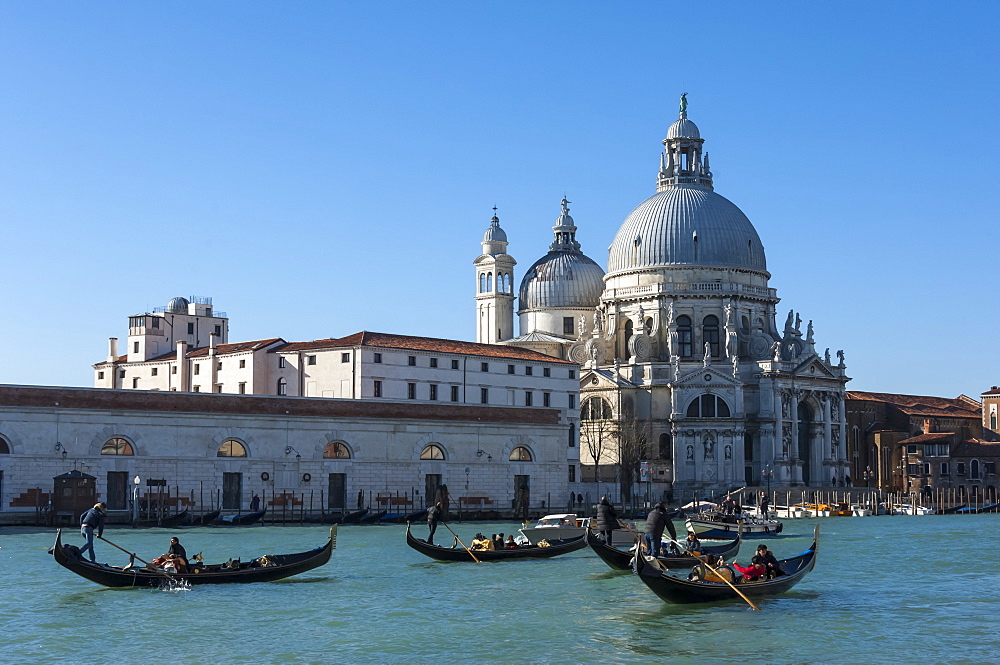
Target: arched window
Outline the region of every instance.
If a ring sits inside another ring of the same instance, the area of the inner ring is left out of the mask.
[[[625,324],[624,331],[624,335],[622,339],[622,347],[621,352],[619,355],[620,358],[627,358],[629,355],[628,343],[632,336],[634,331],[634,325],[632,320],[628,319]]]
[[[329,444],[325,447],[323,455],[324,458],[335,459],[347,459],[351,458],[351,452],[345,443],[337,441]]]
[[[7,441],[0,436],[0,454],[10,454],[10,447]]]
[[[980,479],[980,465],[979,460],[975,459],[970,462],[970,479]]]
[[[486,289],[488,292],[493,290],[493,277],[492,273],[487,273],[487,279],[486,283],[487,289]]]
[[[287,382],[285,378],[279,378],[277,384],[277,395],[282,396],[287,395]]]
[[[581,420],[591,420],[608,419],[612,418],[612,411],[611,406],[605,399],[598,397],[593,397],[585,401],[581,409]]]
[[[743,316],[741,319],[741,324],[739,336],[738,353],[740,357],[749,357],[750,322],[749,317]]]
[[[687,316],[679,316],[676,320],[677,324],[678,342],[679,349],[678,352],[681,357],[691,357],[693,344],[692,333],[692,324],[691,319]]]
[[[713,315],[709,315],[704,318],[703,323],[703,341],[709,345],[710,349],[710,353],[712,357],[719,357],[720,353],[719,336],[719,321],[717,317]]]
[[[102,447],[100,454],[103,455],[118,455],[131,456],[135,454],[130,443],[121,438],[111,438]]]
[[[670,435],[666,433],[659,434],[658,443],[658,454],[660,459],[667,460],[671,459],[672,455],[672,439]]]
[[[691,418],[730,418],[730,410],[727,403],[721,398],[716,395],[710,394],[704,394],[694,399],[689,405],[686,413],[686,417]]]
[[[568,439],[568,447],[572,448],[576,446],[576,428],[574,423],[569,424]]]
[[[652,337],[653,323],[653,319],[650,317],[645,320],[644,326],[645,334]]]
[[[247,457],[247,452],[245,447],[240,441],[233,439],[228,439],[220,445],[217,453],[217,457]]]
[[[486,273],[481,273],[479,280],[479,292],[486,292]]]
[[[420,460],[445,460],[444,450],[438,445],[433,443],[425,446],[420,455]]]
[[[523,446],[517,446],[512,451],[509,458],[510,461],[529,462],[533,460],[532,454],[528,448]]]

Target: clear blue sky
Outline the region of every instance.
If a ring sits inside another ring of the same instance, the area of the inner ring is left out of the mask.
[[[997,253],[998,167],[998,4],[982,2],[692,3],[219,2],[121,3],[9,2],[0,4],[0,280],[0,383],[92,385],[91,364],[105,358],[107,336],[126,337],[127,316],[151,309],[178,295],[210,296],[230,316],[232,341],[273,337],[301,341],[367,330],[473,339],[474,257],[496,203],[520,272],[546,251],[562,194],[569,196],[585,252],[605,266],[607,247],[628,212],[653,192],[661,140],[684,90],[710,153],[717,191],[745,210],[763,240],[781,314],[794,307],[815,324],[818,347],[845,350],[854,389],[949,396],[979,393],[1000,381],[992,342],[1000,317],[990,294]]]

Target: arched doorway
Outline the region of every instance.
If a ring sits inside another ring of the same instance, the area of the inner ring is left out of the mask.
[[[800,402],[797,407],[798,419],[798,456],[802,463],[802,480],[803,484],[808,486],[810,483],[810,463],[811,459],[810,452],[811,447],[810,434],[813,417],[813,412],[810,406],[804,402]]]

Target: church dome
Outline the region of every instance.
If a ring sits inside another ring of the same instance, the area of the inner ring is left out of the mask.
[[[700,133],[696,124],[685,117],[677,119],[669,128],[666,137],[667,139],[684,138],[691,138],[700,139]]]
[[[505,231],[500,227],[498,218],[495,215],[490,225],[484,234],[482,242],[508,242]]]
[[[575,237],[577,228],[568,208],[569,201],[564,197],[562,201],[562,211],[553,227],[554,241],[550,245],[550,252],[530,266],[526,272],[519,289],[519,311],[561,307],[594,308],[598,303],[604,288],[604,272],[598,264],[582,253],[580,244]]]
[[[637,268],[683,264],[700,265],[715,265],[766,271],[764,248],[756,231],[746,215],[734,204],[715,192],[698,186],[681,184],[673,186],[655,194],[635,208],[621,225],[609,250],[608,271],[612,273]]]
[[[167,306],[166,311],[169,313],[187,313],[188,309],[189,301],[182,297],[175,297],[170,300]]]
[[[526,272],[519,289],[519,310],[528,310],[561,307],[593,308],[597,305],[604,289],[604,272],[598,264],[581,252],[551,251],[530,266]]]

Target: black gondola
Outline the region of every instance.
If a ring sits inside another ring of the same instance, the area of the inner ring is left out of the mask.
[[[664,601],[676,603],[700,603],[727,600],[741,600],[738,594],[725,582],[703,581],[690,580],[673,576],[653,564],[644,557],[635,557],[636,573],[645,584]],[[751,598],[780,594],[792,588],[815,567],[818,543],[819,525],[814,529],[814,540],[809,549],[795,557],[779,560],[780,569],[786,574],[772,579],[753,582],[735,582],[736,586],[742,593]]]
[[[245,514],[229,515],[216,518],[211,524],[218,526],[242,526],[255,524],[260,521],[265,514],[267,510],[261,510]]]
[[[592,529],[588,529],[586,536],[588,543],[601,559],[611,567],[620,570],[631,570],[631,564],[634,554],[634,550],[624,550],[608,545],[595,534]],[[688,555],[662,556],[657,559],[663,567],[668,569],[689,568],[699,561],[699,557]],[[739,550],[742,538],[738,536],[733,541],[719,546],[703,547],[703,552],[724,558],[735,557]]]
[[[189,525],[194,526],[202,526],[211,524],[214,520],[218,518],[221,513],[221,510],[216,510],[199,516],[195,516],[191,518]]]
[[[364,515],[359,521],[361,523],[377,523],[384,517],[388,514],[388,510],[383,510],[376,513]]]
[[[485,562],[508,560],[550,558],[582,549],[587,546],[586,539],[582,536],[567,540],[553,540],[548,547],[532,546],[521,547],[514,549],[490,550],[472,550],[472,554],[464,548],[456,544],[451,548],[432,545],[413,536],[408,522],[406,533],[406,542],[410,547],[431,558],[441,561],[473,562],[472,555],[480,561]]]
[[[341,522],[346,524],[359,522],[366,516],[367,516],[370,510],[369,508],[364,508],[343,516]]]
[[[336,546],[336,527],[333,527],[327,544],[312,550],[296,554],[278,555],[265,555],[244,563],[238,560],[216,565],[191,564],[187,573],[170,574],[137,567],[121,568],[103,564],[90,563],[79,556],[79,549],[71,545],[63,545],[61,541],[61,529],[57,531],[55,544],[51,551],[57,563],[82,577],[107,587],[158,587],[170,579],[191,584],[208,584],[270,582],[299,574],[326,564]]]
[[[166,527],[170,527],[184,525],[190,521],[189,509],[185,508],[184,510],[171,516],[167,516],[159,520],[158,525]]]

